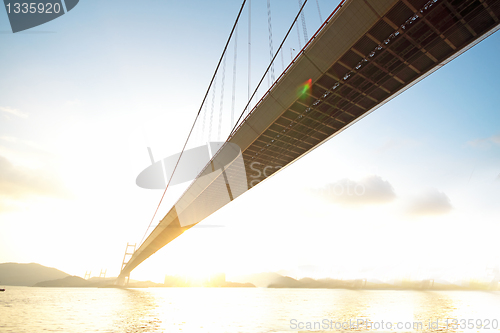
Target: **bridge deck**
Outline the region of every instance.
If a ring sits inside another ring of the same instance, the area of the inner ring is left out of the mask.
[[[122,279],[139,264],[182,233],[281,168],[289,165],[377,108],[494,32],[499,28],[500,2],[495,0],[346,0],[306,46],[298,57],[260,101],[204,170],[135,253],[120,275]],[[228,159],[240,148],[240,158]],[[309,83],[311,89],[304,89],[304,85]]]

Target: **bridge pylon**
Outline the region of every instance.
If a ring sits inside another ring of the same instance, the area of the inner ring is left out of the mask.
[[[136,244],[131,244],[127,243],[127,244],[124,256],[121,267],[121,271],[119,272],[122,272],[124,268],[135,252],[136,248]],[[130,274],[124,275],[120,274],[115,283],[116,285],[123,286],[128,284],[130,278]]]

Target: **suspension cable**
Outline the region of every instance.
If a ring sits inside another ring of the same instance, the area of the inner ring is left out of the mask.
[[[323,21],[320,8],[319,2],[320,1],[316,0],[317,7],[320,20],[320,24],[324,23],[323,22]]]
[[[284,60],[283,51],[279,52],[281,53],[281,57],[282,67],[282,71],[280,72],[284,72]]]
[[[217,140],[220,140],[221,136],[222,126],[223,104],[224,104],[224,89],[225,81],[226,61],[226,57],[224,57],[222,71],[221,90],[220,107],[219,116],[218,133]]]
[[[248,98],[250,102],[251,98],[250,100],[251,87],[251,0],[249,0],[248,11]]]
[[[229,126],[231,129],[234,125],[234,107],[236,99],[236,60],[238,57],[238,26],[236,26],[236,30],[234,33],[234,52],[233,73],[233,94],[231,104],[231,123]]]
[[[168,188],[182,156],[196,124],[198,118],[201,112],[213,83],[221,63],[223,59],[237,24],[246,2],[246,0],[243,0],[243,2],[237,16],[221,56],[215,70],[201,104],[195,118],[187,138],[174,168],[159,203],[142,239],[141,240],[140,245],[143,242],[152,224]]]
[[[301,38],[300,39],[299,25],[297,21],[296,25],[296,29],[298,40],[299,46],[299,50],[302,49]]]
[[[203,144],[205,142],[204,137],[205,128],[207,113],[207,103],[205,103],[203,109],[203,118],[201,132],[201,143]]]
[[[234,42],[234,54],[233,73],[233,77],[232,96],[231,117],[230,129],[234,126],[234,116],[235,104],[236,84],[236,73],[237,55],[237,51],[238,27],[236,26]]]
[[[272,32],[271,11],[271,5],[270,0],[267,0],[268,20],[268,28],[269,40],[270,60],[272,65],[271,68],[270,72],[271,82],[269,86],[275,81],[274,68],[274,64],[272,61],[274,55],[273,52],[273,39]]]
[[[307,45],[308,39],[308,37],[306,25],[304,12],[302,10],[301,15],[301,19],[302,23],[303,31],[305,42]],[[302,7],[302,0],[298,0],[299,4],[299,7]]]
[[[213,117],[215,105],[216,91],[217,84],[216,86],[216,83],[213,87],[212,92],[211,110],[210,114],[209,131],[208,137],[208,141],[211,141],[212,126],[213,122]],[[217,77],[216,75],[215,82],[217,82]]]
[[[277,55],[281,50],[286,40],[294,26],[297,20],[308,0],[305,0],[302,6],[294,19],[285,36],[282,41],[269,65],[261,78],[252,95],[251,98],[256,94],[258,89],[266,76],[269,70]],[[241,119],[244,114],[246,109],[249,107],[251,99],[250,98],[246,105],[239,117],[232,130],[229,136],[233,134],[237,127]]]

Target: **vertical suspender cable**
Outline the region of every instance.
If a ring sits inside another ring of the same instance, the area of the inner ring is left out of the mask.
[[[274,68],[274,64],[272,60],[274,56],[273,52],[272,33],[271,11],[271,7],[270,0],[267,0],[268,20],[268,24],[269,44],[270,55],[271,67],[270,73],[271,81],[269,85],[270,86],[275,81]]]
[[[281,53],[282,70],[283,73],[284,71],[284,59],[283,52],[282,49],[280,53]]]
[[[278,52],[280,52],[293,27],[297,21],[298,18],[308,0],[305,0],[299,11],[284,37],[280,45],[277,50],[277,52],[261,78],[254,91],[251,97],[252,97],[256,94],[258,89],[266,76],[270,68],[276,57]],[[235,124],[229,136],[233,135],[233,134],[238,126],[239,123],[250,103],[250,99],[246,105]]]
[[[225,76],[226,66],[226,57],[224,57],[222,71],[221,90],[220,108],[219,112],[219,116],[218,133],[217,140],[221,140],[222,122],[223,113],[224,95]]]
[[[299,46],[299,50],[302,49],[302,46],[300,37],[299,26],[298,22],[296,22],[296,28],[298,40]]]
[[[302,23],[303,31],[305,42],[307,45],[308,39],[308,37],[306,25],[304,12],[302,10],[301,15],[301,19]],[[302,0],[298,0],[299,4],[299,8],[303,7],[302,6]]]
[[[206,141],[204,137],[206,124],[207,110],[207,103],[204,103],[203,114],[203,118],[201,132],[201,144],[206,143]]]
[[[319,3],[319,2],[320,1],[316,0],[317,7],[320,20],[320,24],[324,23],[323,22],[323,21],[320,8]]]
[[[223,51],[215,70],[201,104],[197,113],[194,121],[184,145],[174,168],[171,176],[168,181],[167,185],[165,189],[158,205],[147,229],[140,243],[141,245],[144,240],[148,232],[161,204],[167,190],[180,161],[190,138],[197,121],[198,117],[199,117],[213,83],[230,41],[240,17],[242,11],[247,0],[243,0],[243,2],[241,6],[236,19]]]
[[[248,62],[248,100],[249,102],[248,107],[250,111],[250,105],[251,99],[250,101],[251,91],[251,0],[249,0],[248,11]]]
[[[236,74],[237,54],[237,37],[238,33],[237,26],[236,26],[234,42],[234,56],[233,71],[233,75],[232,96],[231,117],[230,129],[234,126],[234,118],[235,102],[236,82]]]
[[[217,88],[216,81],[215,82],[212,92],[212,100],[210,116],[209,129],[208,141],[211,141],[212,126],[213,120],[213,116],[215,104],[216,92],[216,86]],[[216,75],[215,80],[217,80],[217,76]]]

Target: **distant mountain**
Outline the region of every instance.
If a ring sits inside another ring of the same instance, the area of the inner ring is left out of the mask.
[[[76,276],[67,276],[67,277],[60,279],[46,281],[40,282],[34,285],[34,287],[90,287],[92,283],[80,277]]]
[[[220,286],[220,287],[229,288],[255,288],[256,286],[250,283],[244,283],[232,282],[226,281],[225,283]]]
[[[359,281],[343,280],[339,280],[327,278],[328,279],[320,279],[318,280],[310,278],[303,278],[299,280],[294,279],[290,277],[281,277],[267,287],[272,288],[322,288],[326,289],[347,288],[357,288],[356,283]]]
[[[272,272],[260,273],[239,276],[231,278],[231,282],[246,283],[250,283],[257,287],[267,287],[272,284],[282,282],[282,280],[280,279],[287,278],[277,273]]]
[[[160,287],[164,287],[165,285],[161,283],[157,283],[147,280],[149,281],[138,281],[132,282],[132,280],[130,280],[129,284],[125,287],[130,288],[143,288]]]
[[[309,285],[310,288],[310,283],[306,282],[307,283],[303,283],[297,280],[287,276],[281,276],[275,280],[266,287],[271,288],[301,288],[306,286],[304,285]]]
[[[0,263],[0,285],[25,286],[32,286],[40,282],[51,280],[61,279],[69,276],[69,274],[54,268],[48,267],[34,263],[25,264],[17,263]]]
[[[387,283],[374,279],[368,279],[338,280],[329,278],[316,280],[311,278],[305,278],[298,280],[288,277],[281,277],[267,287],[270,288],[300,288],[347,289],[383,290],[498,290],[498,284],[472,280],[463,285],[450,284],[448,281],[427,279],[428,280],[397,280]]]

